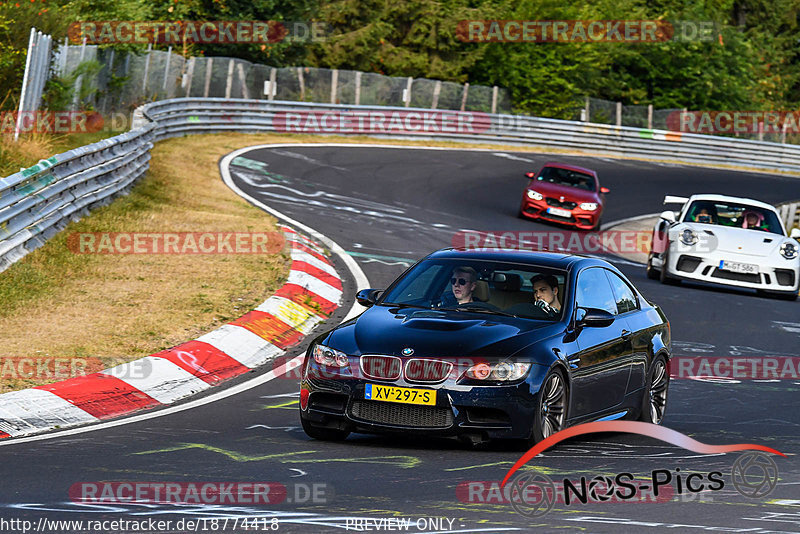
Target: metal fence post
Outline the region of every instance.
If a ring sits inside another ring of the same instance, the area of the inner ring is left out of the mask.
[[[590,109],[590,99],[587,95],[587,97],[585,97],[585,103],[584,110],[585,116],[584,121],[587,122],[591,122]]]
[[[621,102],[617,102],[616,105],[616,126],[620,128],[622,121],[622,106]]]
[[[298,78],[300,90],[299,101],[303,101],[305,97],[305,87],[304,80],[303,67],[299,67],[297,68],[298,74]]]
[[[270,87],[268,96],[268,100],[273,101],[276,94],[277,90],[277,80],[276,82],[277,74],[277,69],[273,67],[270,72]],[[303,91],[301,82],[301,95]],[[300,78],[302,81],[302,73]]]
[[[64,37],[64,44],[62,50],[63,51],[60,58],[59,65],[59,76],[63,77],[65,74],[69,49],[69,41],[68,37]]]
[[[492,114],[496,114],[498,95],[498,86],[494,85],[496,86],[493,86],[492,95],[491,112]]]
[[[460,111],[465,111],[466,104],[468,96],[469,85],[468,81],[464,86],[462,96]]]
[[[360,105],[361,85],[362,72],[357,70],[355,77],[355,105]]]
[[[209,92],[212,74],[213,64],[213,58],[207,58],[206,65],[205,79],[204,86],[204,97],[209,97]]]
[[[242,94],[244,99],[249,99],[249,92],[246,83],[246,78],[242,62],[240,63],[238,65],[238,71],[240,82],[242,86]]]
[[[30,68],[36,36],[36,32],[35,28],[31,28],[28,50],[26,58],[26,65],[23,77],[23,83],[20,97],[19,110],[16,122],[14,140],[18,140],[23,114],[25,110],[25,106],[28,89],[30,82],[29,78],[30,74]]]
[[[787,143],[786,142],[787,122],[784,119],[784,122],[782,126],[781,139],[781,143],[783,144]]]
[[[335,105],[337,96],[338,74],[338,69],[333,69],[331,73],[331,90],[330,103]]]
[[[169,46],[166,58],[162,89],[166,92],[171,57],[172,46]]]
[[[442,82],[439,80],[437,80],[434,87],[432,102],[431,109],[437,109],[439,97],[441,90]]]
[[[408,77],[407,80],[406,88],[404,92],[404,103],[405,107],[409,107],[411,100],[411,93],[413,81],[413,77]]]
[[[83,84],[83,76],[82,74],[77,77],[75,82],[73,99],[72,108],[73,111],[76,111],[78,106],[80,92]],[[86,46],[87,39],[88,38],[84,37],[81,46],[78,65],[80,65],[84,61]]]
[[[232,84],[234,65],[234,60],[229,58],[228,67],[227,78],[226,83],[225,98],[228,99],[231,97]]]
[[[147,86],[149,74],[149,70],[152,52],[152,43],[148,44],[146,59],[145,57],[145,67],[144,71],[142,91],[145,97],[146,96]]]
[[[647,128],[649,129],[653,129],[653,106],[654,105],[650,104],[648,105],[648,109]]]
[[[196,57],[191,57],[189,61],[186,83],[186,88],[185,97],[189,97],[191,92],[193,77],[194,67],[195,69]]]

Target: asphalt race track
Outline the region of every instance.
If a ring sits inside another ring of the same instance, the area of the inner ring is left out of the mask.
[[[375,529],[380,523],[355,523],[355,519],[405,518],[411,521],[408,532],[584,531],[589,532],[653,531],[800,532],[800,403],[796,394],[800,380],[717,382],[675,379],[671,383],[665,426],[709,444],[757,443],[781,450],[787,457],[775,457],[780,477],[777,487],[766,497],[751,499],[739,494],[731,483],[731,470],[740,453],[704,455],[639,435],[606,434],[575,438],[535,458],[529,466],[557,481],[630,473],[642,481],[650,481],[653,470],[667,470],[673,477],[673,498],[662,502],[557,503],[545,516],[529,518],[492,499],[491,491],[464,492],[465,482],[501,480],[522,453],[498,446],[475,449],[456,441],[353,435],[342,444],[309,440],[299,426],[296,378],[279,378],[242,393],[197,408],[121,426],[47,440],[0,445],[0,501],[5,517],[29,520],[171,519],[206,519],[199,532],[234,532],[232,520],[223,527],[224,518],[278,517],[277,532],[336,532]],[[631,161],[504,152],[317,146],[254,149],[234,160],[231,170],[235,183],[252,197],[330,237],[356,258],[374,288],[383,288],[419,257],[450,244],[459,230],[559,230],[553,226],[517,219],[517,211],[526,180],[522,174],[555,159],[596,169],[603,185],[612,188],[603,222],[663,211],[662,196],[717,192],[775,203],[800,197],[798,179]],[[643,265],[617,261],[619,267],[647,297],[661,305],[671,322],[675,356],[796,356],[800,330],[799,303],[757,297],[754,293],[685,283],[675,288],[646,279]],[[170,482],[278,482],[288,487],[288,501],[274,505],[85,505],[70,501],[69,488],[89,481]],[[679,474],[722,472],[725,485],[718,491],[676,493]],[[327,325],[338,322],[348,310],[354,290],[353,278],[339,261],[348,301]],[[316,485],[320,492],[316,503],[306,490]],[[58,532],[82,532],[63,526]]]

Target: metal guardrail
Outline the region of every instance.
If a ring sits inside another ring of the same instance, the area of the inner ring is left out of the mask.
[[[221,99],[217,98],[178,98],[146,104],[134,112],[133,130],[125,134],[55,156],[21,172],[0,180],[0,271],[41,244],[71,220],[126,190],[149,166],[149,151],[154,141],[182,135],[225,132],[283,132],[373,136],[408,139],[442,139],[455,141],[548,147],[647,160],[670,160],[689,163],[730,165],[773,171],[800,173],[800,146],[735,139],[523,116],[396,107],[356,106],[278,101]],[[793,224],[786,209],[787,227]]]
[[[37,248],[65,226],[69,221],[78,219],[96,207],[107,204],[116,196],[127,191],[148,169],[155,125],[149,124],[133,131],[42,160],[36,165],[0,180],[0,272],[29,252]]]

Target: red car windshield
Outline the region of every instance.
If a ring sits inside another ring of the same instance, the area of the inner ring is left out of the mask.
[[[554,167],[544,167],[537,177],[537,181],[541,181],[564,185],[590,191],[596,191],[596,186],[595,178],[591,175],[573,170]]]

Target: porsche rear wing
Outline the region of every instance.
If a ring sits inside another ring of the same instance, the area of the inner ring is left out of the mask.
[[[675,203],[680,204],[685,204],[689,199],[690,198],[674,196],[667,195],[664,198],[663,204],[671,204]]]

